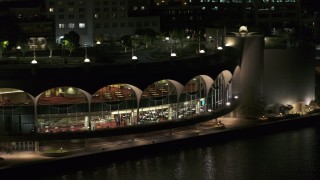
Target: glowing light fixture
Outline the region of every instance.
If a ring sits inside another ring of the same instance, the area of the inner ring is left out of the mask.
[[[231,103],[230,102],[226,102],[226,105],[229,106],[230,106]]]
[[[97,41],[96,44],[99,45],[102,43],[99,41]]]
[[[132,60],[138,60],[137,56],[132,56]]]
[[[224,49],[220,46],[216,49],[220,50]]]
[[[84,59],[84,63],[90,63],[91,62],[90,59],[86,58]]]
[[[234,96],[235,99],[239,99],[238,98],[237,94],[236,96]]]
[[[176,53],[171,53],[171,57],[176,57]]]
[[[35,59],[31,61],[31,64],[37,64],[37,61]]]
[[[199,52],[200,54],[204,54],[205,52],[205,50],[200,50]]]
[[[21,46],[17,46],[16,49],[20,50],[21,48]]]

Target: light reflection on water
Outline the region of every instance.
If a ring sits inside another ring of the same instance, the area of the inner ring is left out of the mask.
[[[64,174],[54,176],[46,179],[54,180],[52,179],[67,180],[71,179],[84,180],[88,179],[93,180],[107,179],[110,180],[200,180],[225,180],[270,179],[319,179],[320,177],[318,170],[320,167],[320,131],[315,127],[288,131],[264,136],[260,136],[221,143],[213,144],[209,146],[178,149],[170,151],[160,151],[153,154],[117,162],[107,162],[103,165],[98,165],[88,169],[83,169],[76,172],[68,172]]]

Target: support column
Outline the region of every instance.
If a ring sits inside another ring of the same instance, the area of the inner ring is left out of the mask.
[[[34,141],[34,151],[39,151],[39,141]]]

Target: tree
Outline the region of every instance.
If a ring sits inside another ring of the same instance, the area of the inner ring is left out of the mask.
[[[148,35],[144,35],[142,39],[143,43],[144,43],[145,47],[146,48],[150,47],[153,43],[153,37],[152,37]]]
[[[76,47],[80,46],[79,45],[80,37],[75,31],[71,31],[67,34],[65,34],[63,40],[69,40],[67,41],[71,43]]]
[[[144,29],[139,29],[134,33],[135,35],[144,36],[144,35],[149,36],[154,38],[157,34],[153,29],[147,28],[142,28]]]
[[[23,58],[25,58],[25,54],[30,48],[28,44],[26,43],[20,43],[19,46],[20,46],[20,50],[23,55]]]
[[[71,56],[71,55],[74,50],[75,48],[76,50],[76,45],[73,43],[67,40],[63,40],[63,45],[65,48],[65,49],[69,51],[69,56]]]
[[[174,30],[170,32],[169,33],[169,41],[171,52],[174,47],[175,47],[177,39],[177,32],[178,31]]]
[[[52,57],[52,53],[54,49],[58,47],[58,44],[56,42],[52,41],[48,41],[47,44],[47,48],[48,48],[50,52],[49,57]]]
[[[180,43],[181,48],[183,48],[183,44],[184,46],[183,41],[185,37],[186,39],[186,35],[185,31],[181,30],[176,32],[176,37]]]
[[[131,37],[130,35],[125,35],[127,36],[123,36],[120,38],[121,44],[121,45],[124,49],[125,54],[127,52],[127,48],[131,47],[132,44]]]
[[[9,44],[9,41],[4,41],[0,42],[0,58],[4,57],[3,56],[3,53],[5,49],[6,49]]]
[[[139,38],[138,38],[134,36],[132,36],[131,39],[132,45],[135,50],[139,47],[140,42]]]

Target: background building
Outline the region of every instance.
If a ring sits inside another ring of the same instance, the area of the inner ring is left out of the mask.
[[[76,0],[62,1],[46,0],[47,16],[55,20],[55,36],[56,42],[60,43],[60,41],[64,35],[72,31],[76,32],[80,37],[80,45],[92,45],[98,41],[108,41],[119,38],[124,35],[132,35],[136,30],[144,28],[150,28],[157,32],[160,30],[160,26],[159,17],[155,17],[145,16],[141,17],[135,16],[129,16],[128,12],[128,8],[138,8],[142,11],[148,7],[143,5],[135,6],[132,2],[128,4],[129,0],[122,0],[118,1],[114,0],[102,0],[92,1]]]

